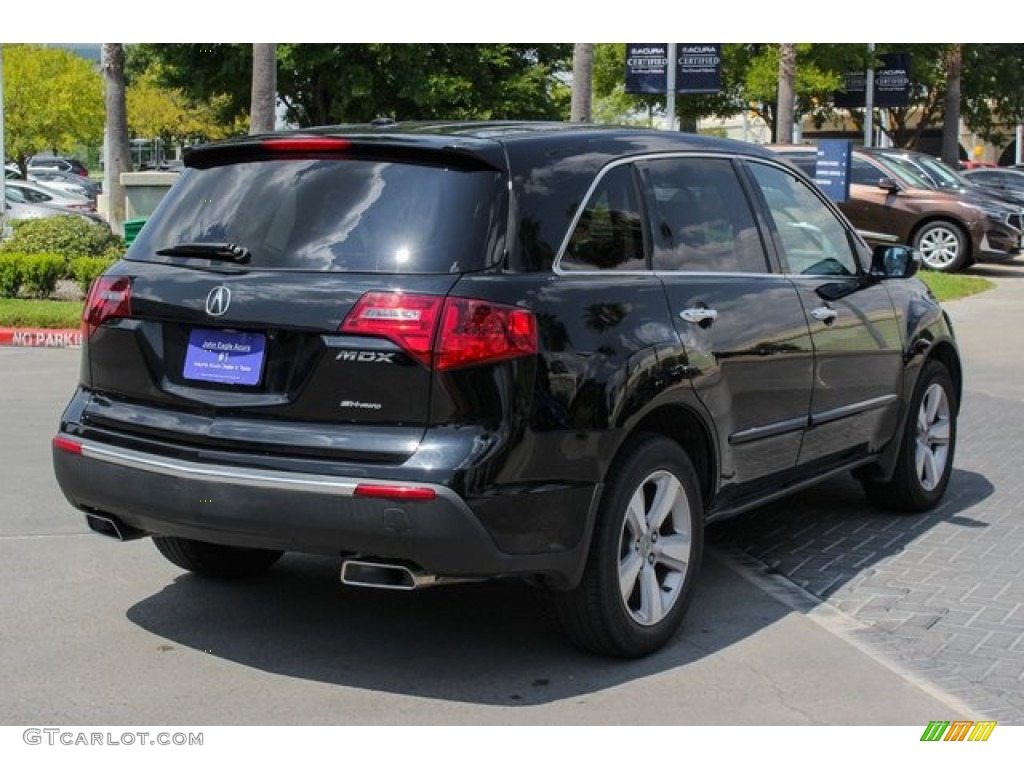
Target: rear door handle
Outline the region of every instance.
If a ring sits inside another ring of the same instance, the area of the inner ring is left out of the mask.
[[[715,309],[703,307],[691,308],[683,310],[679,313],[681,318],[685,321],[690,323],[708,325],[718,318],[718,313]]]
[[[832,324],[838,316],[838,312],[830,307],[826,306],[821,306],[811,310],[810,314],[815,319],[828,325]]]

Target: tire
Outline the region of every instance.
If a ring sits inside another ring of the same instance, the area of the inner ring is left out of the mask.
[[[216,544],[175,537],[154,537],[153,542],[162,555],[173,564],[199,575],[215,578],[228,579],[255,576],[269,569],[283,555],[282,551],[244,548]]]
[[[930,269],[945,272],[957,272],[970,265],[971,257],[967,235],[961,227],[949,221],[933,221],[924,225],[914,236],[913,247],[921,253],[923,263]]]
[[[690,601],[701,562],[704,531],[704,515],[697,476],[687,455],[676,443],[659,435],[643,434],[631,439],[608,474],[582,580],[574,590],[553,593],[556,614],[568,638],[578,647],[597,654],[627,658],[642,657],[663,647],[678,630]]]
[[[869,499],[875,505],[885,509],[914,513],[924,512],[934,508],[943,497],[951,475],[956,441],[956,423],[958,408],[954,386],[947,370],[941,363],[932,360],[925,363],[916,384],[893,476],[888,482],[864,481],[864,487]]]

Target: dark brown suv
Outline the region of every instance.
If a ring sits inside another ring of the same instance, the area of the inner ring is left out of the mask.
[[[936,188],[924,180],[881,155],[855,149],[852,153],[850,175],[850,198],[838,206],[864,238],[871,244],[907,244],[920,251],[924,263],[932,269],[950,272],[962,270],[977,261],[1002,261],[1015,257],[1020,251],[1022,233],[1020,208],[982,194],[967,195]],[[769,148],[791,162],[813,179],[815,175],[817,148],[812,146],[775,146]]]

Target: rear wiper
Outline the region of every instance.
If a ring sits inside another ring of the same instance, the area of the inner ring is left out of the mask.
[[[156,251],[157,255],[172,256],[192,256],[219,260],[232,261],[236,263],[248,263],[251,258],[251,252],[243,246],[232,243],[181,243],[176,245]]]

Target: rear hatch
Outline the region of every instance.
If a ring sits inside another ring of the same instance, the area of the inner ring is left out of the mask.
[[[390,462],[401,461],[413,451],[429,422],[435,334],[446,296],[462,274],[491,268],[500,258],[507,207],[506,176],[487,155],[447,146],[305,136],[234,143],[198,151],[122,260],[93,286],[88,302],[82,383],[94,393],[82,417],[89,426],[187,447]]]

